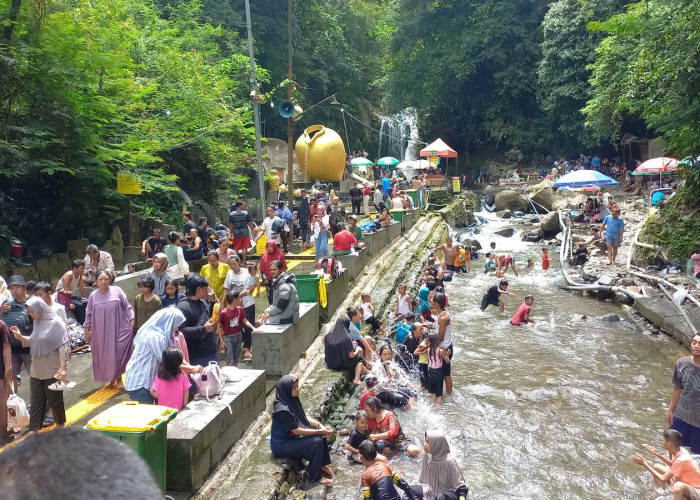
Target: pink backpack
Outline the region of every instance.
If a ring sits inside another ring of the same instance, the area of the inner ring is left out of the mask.
[[[204,367],[203,372],[198,374],[196,373],[192,374],[191,376],[196,385],[199,394],[206,397],[208,401],[210,396],[218,395],[223,390],[225,378],[221,371],[219,364],[215,361],[210,361],[208,365]]]

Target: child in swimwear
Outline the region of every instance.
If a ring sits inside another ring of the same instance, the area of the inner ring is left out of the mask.
[[[358,410],[354,416],[355,428],[350,433],[345,448],[348,460],[361,463],[358,449],[363,440],[369,439],[370,432],[368,426],[368,418],[367,413],[363,410]]]
[[[549,269],[549,265],[548,248],[543,246],[542,251],[542,269],[545,270]]]

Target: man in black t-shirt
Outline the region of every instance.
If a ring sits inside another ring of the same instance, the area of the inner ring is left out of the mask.
[[[363,190],[355,184],[349,191],[349,194],[351,198],[352,214],[359,215],[363,196]]]
[[[197,229],[197,228],[191,217],[191,212],[187,211],[183,213],[182,218],[185,224],[184,223],[183,235],[189,235],[191,229]]]
[[[229,226],[230,232],[233,238],[233,247],[234,251],[242,253],[242,263],[245,264],[247,257],[247,251],[251,246],[250,233],[254,228],[251,218],[248,211],[246,211],[246,205],[244,201],[238,200],[234,206],[235,210],[230,213],[229,220]]]
[[[141,253],[145,256],[147,261],[152,260],[153,256],[157,254],[162,252],[167,243],[166,239],[162,237],[160,228],[155,228],[153,231],[153,236],[151,236],[142,242],[142,251]]]
[[[514,297],[513,293],[507,291],[508,283],[506,280],[502,280],[499,285],[495,285],[489,288],[486,294],[482,297],[481,308],[482,313],[490,304],[498,307],[500,312],[504,312],[504,303],[500,299],[500,295],[503,294]]]

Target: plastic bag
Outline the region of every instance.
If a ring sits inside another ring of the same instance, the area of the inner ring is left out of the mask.
[[[15,393],[14,385],[10,384],[11,393],[7,401],[7,430],[10,431],[16,428],[20,428],[29,424],[30,419],[28,410],[25,401]]]
[[[673,299],[677,304],[682,305],[685,300],[687,296],[687,291],[688,290],[683,287],[679,287],[679,288],[673,295]]]

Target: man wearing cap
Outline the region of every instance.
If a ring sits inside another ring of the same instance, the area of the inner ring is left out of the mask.
[[[142,249],[141,253],[145,256],[147,261],[152,260],[155,255],[162,252],[164,248],[167,243],[166,239],[162,237],[160,228],[155,228],[153,231],[153,236],[151,236],[142,242]]]
[[[5,322],[8,328],[14,326],[18,328],[23,336],[30,336],[32,331],[32,321],[26,309],[25,305],[28,298],[26,290],[26,282],[23,276],[17,275],[13,275],[8,279],[8,284],[12,297],[9,301],[5,301],[0,309],[0,319]],[[12,369],[17,378],[18,384],[21,380],[20,372],[23,364],[28,374],[31,368],[31,357],[29,347],[22,347],[22,343],[12,337],[11,341],[12,361]]]

